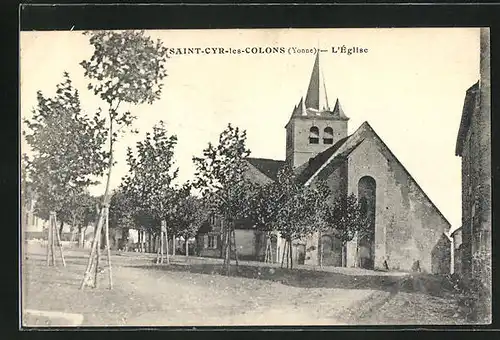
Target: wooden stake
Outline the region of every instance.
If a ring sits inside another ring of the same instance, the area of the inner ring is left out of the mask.
[[[59,233],[57,229],[55,231],[56,233],[58,245],[59,248],[62,261],[64,268],[66,265],[66,264],[63,252],[61,239]],[[53,216],[52,216],[54,223],[55,227],[57,224],[55,212]]]
[[[230,258],[231,246],[229,230],[229,224],[228,224],[225,229],[226,250],[225,259],[226,275],[229,275],[230,271]]]
[[[109,285],[109,289],[113,289],[112,271],[111,256],[110,251],[109,230],[109,209],[110,208],[106,207],[105,214],[105,224],[104,222],[105,229],[105,236],[107,252],[108,265]]]
[[[160,230],[160,235],[156,235],[155,239],[156,239],[155,246],[156,244],[156,251],[157,255],[156,260],[156,264],[159,264],[160,259],[161,243],[161,232]]]
[[[285,243],[283,246],[282,248],[281,246],[282,259],[281,264],[281,268],[283,268],[284,264],[285,257],[286,245],[286,240]]]
[[[162,229],[160,237],[160,264],[164,263],[163,262],[164,254],[164,233]]]
[[[235,234],[235,230],[233,226],[232,231],[232,232],[235,255],[236,266],[238,267],[238,253],[237,248]]]
[[[166,263],[169,264],[170,264],[169,254],[168,250],[169,244],[168,236],[168,232],[166,224],[166,221],[163,221],[165,237],[166,251]]]
[[[50,219],[49,220],[48,230],[47,243],[47,248],[46,265],[49,266],[50,264],[50,260],[51,256],[50,251],[51,251],[52,235],[52,223]]]
[[[98,284],[98,274],[100,262],[101,242],[102,233],[101,232],[96,236],[97,238],[97,247],[96,258],[94,268],[94,288],[97,288]]]
[[[83,289],[86,284],[91,277],[91,271],[94,260],[95,253],[97,248],[97,237],[99,237],[102,229],[103,210],[101,210],[99,214],[99,217],[96,224],[95,223],[94,237],[92,241],[91,248],[91,252],[88,261],[85,273],[80,286],[80,289]]]
[[[176,254],[176,246],[175,239],[176,239],[175,235],[172,235],[172,256],[175,256]]]

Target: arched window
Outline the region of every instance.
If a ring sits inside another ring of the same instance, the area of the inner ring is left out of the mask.
[[[319,131],[318,127],[314,126],[310,128],[309,141],[310,144],[319,144]]]
[[[323,143],[326,144],[333,144],[333,129],[330,127],[326,127],[324,130]]]

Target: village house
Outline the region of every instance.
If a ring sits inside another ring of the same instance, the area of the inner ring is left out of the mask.
[[[373,240],[352,240],[344,250],[347,255],[347,266],[362,266],[369,269],[382,268],[385,260],[391,270],[410,270],[417,264],[423,271],[435,273],[450,273],[450,241],[445,234],[451,225],[370,125],[366,121],[352,134],[348,135],[348,118],[337,98],[331,108],[320,66],[320,57],[317,53],[306,96],[296,105],[286,126],[286,160],[249,158],[247,174],[249,179],[263,183],[274,181],[279,170],[286,162],[293,167],[298,179],[305,185],[314,185],[320,179],[326,181],[332,191],[332,200],[338,195],[353,193],[366,202],[368,218],[372,221]],[[319,238],[317,233],[306,239],[293,241],[294,263],[318,266],[320,248],[323,253],[323,265],[340,266],[342,253],[341,244],[332,228],[330,232],[325,233]],[[236,227],[236,240],[238,251],[256,259],[263,259],[265,237],[252,227],[244,224]],[[217,256],[220,245],[220,225],[212,227],[210,224],[200,231],[198,240],[203,239],[201,254]],[[272,261],[279,261],[285,241],[279,237],[272,235]]]

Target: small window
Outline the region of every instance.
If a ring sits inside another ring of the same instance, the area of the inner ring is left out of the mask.
[[[319,129],[315,126],[314,126],[310,128],[309,143],[312,144],[319,144]]]
[[[327,127],[324,129],[324,133],[323,142],[325,144],[333,144],[333,130],[331,127]]]
[[[210,248],[215,249],[216,247],[216,240],[214,236],[213,235],[209,235],[208,238],[208,247],[206,248]]]

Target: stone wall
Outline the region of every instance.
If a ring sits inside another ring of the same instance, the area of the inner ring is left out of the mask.
[[[321,152],[327,149],[341,139],[347,137],[347,121],[319,119],[296,118],[288,124],[287,134],[292,133],[291,144],[292,148],[287,150],[287,160],[291,156],[293,160],[293,166],[297,167],[309,161],[309,159],[315,156]],[[314,126],[318,127],[320,137],[319,144],[310,144],[309,141],[310,128]],[[331,127],[333,130],[333,144],[323,144],[323,130],[327,127]]]
[[[444,232],[448,231],[449,223],[432,204],[414,181],[390,152],[377,138],[367,138],[349,155],[348,178],[348,191],[357,194],[359,181],[362,177],[369,176],[376,180],[375,245],[375,267],[381,268],[386,258],[390,269],[411,270],[414,261],[419,260],[421,269],[427,272],[432,272],[432,251],[440,240]],[[354,266],[356,245],[352,241],[348,248],[348,266]]]

